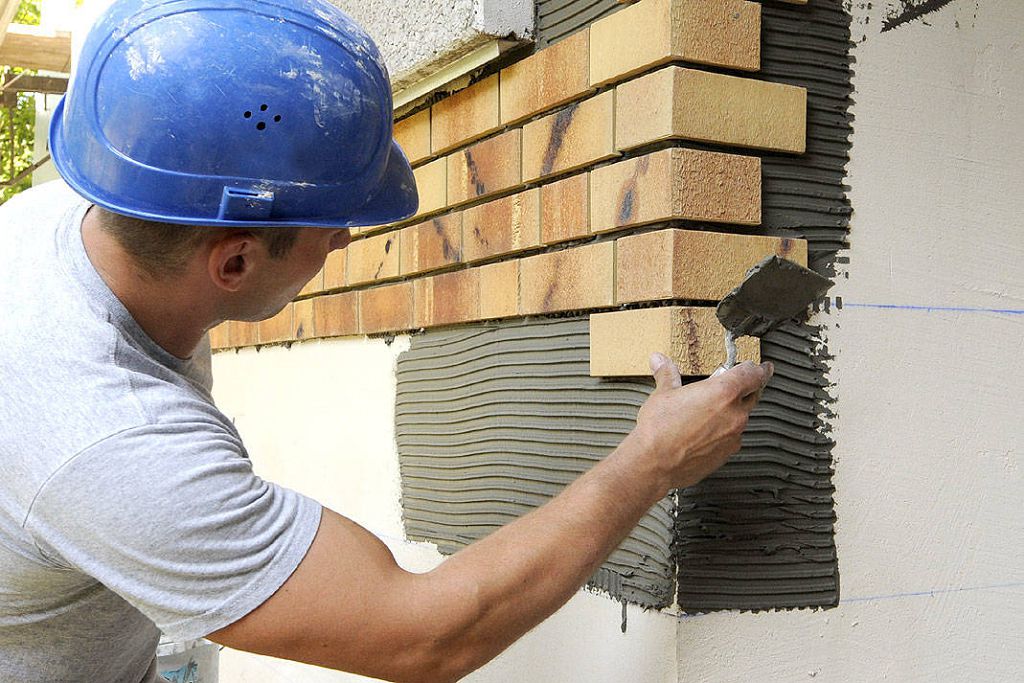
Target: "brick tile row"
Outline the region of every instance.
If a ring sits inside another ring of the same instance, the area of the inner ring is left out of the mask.
[[[778,254],[805,265],[807,261],[807,243],[801,240],[672,229],[665,229],[411,280],[296,302],[271,320],[255,324],[232,323],[216,331],[212,342],[218,349],[319,338],[402,331],[485,320],[607,308],[632,303],[671,300],[717,301],[739,282],[749,268],[769,254]]]
[[[419,217],[465,204],[590,167],[646,145],[671,139],[802,154],[806,146],[807,93],[804,88],[673,66],[669,66],[592,97],[572,103],[526,124],[432,161],[414,170],[420,194]],[[372,233],[391,226],[367,229]]]
[[[760,69],[761,25],[761,6],[745,0],[643,0],[600,20],[580,32],[509,67],[397,123],[395,136],[412,162],[418,164],[567,103],[585,98],[599,87],[622,81],[636,74],[668,63],[683,62],[749,71]]]
[[[530,249],[652,223],[684,220],[745,225],[759,225],[761,214],[761,163],[760,158],[699,150],[672,148],[609,165],[495,200],[386,233],[371,235],[354,241],[346,250],[332,253],[323,271],[303,291],[303,295],[412,276],[463,263],[474,263]]]

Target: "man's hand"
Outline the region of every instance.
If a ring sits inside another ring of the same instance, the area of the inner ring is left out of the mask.
[[[740,449],[742,434],[751,412],[775,370],[770,362],[760,365],[746,362],[715,377],[683,387],[679,372],[674,363],[662,354],[654,354],[651,359],[657,389],[642,408],[632,437],[641,444],[636,457],[649,458],[650,471],[660,473],[665,491],[696,484],[724,464],[728,458]]]

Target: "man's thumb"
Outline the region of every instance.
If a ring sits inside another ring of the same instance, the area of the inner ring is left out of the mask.
[[[681,377],[679,371],[673,361],[661,353],[653,353],[650,358],[650,365],[656,384],[656,390],[675,388],[682,386]]]

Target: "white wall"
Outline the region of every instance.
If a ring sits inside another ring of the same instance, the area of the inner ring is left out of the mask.
[[[849,172],[854,215],[847,273],[833,292],[844,300],[844,309],[823,317],[834,362],[837,529],[842,601],[838,610],[755,615],[730,613],[683,620],[679,632],[679,681],[854,681],[1019,680],[1024,620],[1024,480],[1021,465],[1024,416],[1019,390],[1024,381],[1019,359],[1024,351],[1024,224],[1017,204],[1024,185],[1024,58],[1024,3],[959,1],[918,21],[882,34],[879,30],[886,7],[855,2],[856,48],[855,136]],[[1016,310],[1012,313],[878,308],[874,305]]]

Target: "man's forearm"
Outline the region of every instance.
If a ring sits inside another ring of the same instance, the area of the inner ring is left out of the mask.
[[[616,451],[568,487],[559,497],[453,556],[424,579],[433,583],[441,595],[463,594],[468,609],[454,639],[469,671],[488,661],[562,606],[614,551],[644,515],[668,491],[656,472],[631,471],[647,459],[635,457],[635,450],[644,447],[634,438],[626,440]]]

